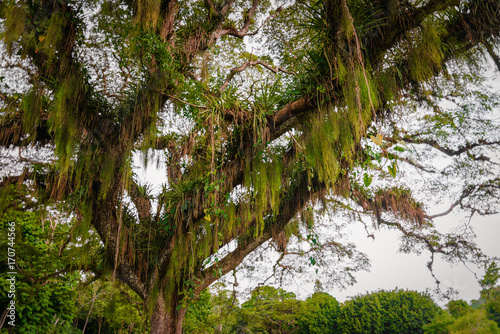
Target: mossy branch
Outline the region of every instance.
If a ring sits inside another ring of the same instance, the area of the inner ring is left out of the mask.
[[[223,28],[219,29],[214,32],[213,38],[217,39],[221,37],[221,36],[230,35],[235,37],[242,38],[247,35],[249,30],[256,10],[261,0],[253,0],[251,8],[247,12],[244,18],[244,22],[242,28],[238,30],[238,29],[233,27],[229,28]]]
[[[315,197],[325,191],[327,184],[314,182],[312,185],[304,173],[300,179],[284,198],[279,205],[283,208],[275,218],[270,218],[266,224],[262,233],[255,237],[251,237],[247,239],[243,236],[238,239],[238,245],[235,250],[231,252],[218,262],[203,270],[198,277],[203,283],[197,288],[198,292],[209,286],[213,282],[219,278],[218,275],[220,269],[223,275],[229,272],[242,262],[245,257],[265,242],[281,232],[295,215],[300,211]],[[253,228],[257,228],[257,220],[255,219],[247,225],[249,229]]]

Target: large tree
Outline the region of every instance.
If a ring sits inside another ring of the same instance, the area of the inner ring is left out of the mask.
[[[96,273],[121,279],[145,301],[150,313],[152,333],[180,333],[188,301],[213,282],[239,265],[248,254],[270,239],[285,254],[288,236],[284,229],[296,216],[309,225],[314,203],[319,199],[327,204],[333,197],[347,210],[356,206],[375,215],[376,222],[402,230],[408,248],[423,246],[432,252],[460,258],[476,250],[457,236],[442,237],[422,232],[432,229],[431,217],[403,186],[370,190],[371,173],[360,176],[359,169],[379,171],[387,160],[389,174],[396,175],[396,160],[426,169],[421,163],[396,153],[404,149],[396,144],[402,142],[429,145],[452,157],[460,156],[472,163],[493,163],[486,154],[500,143],[484,134],[489,124],[484,118],[482,130],[470,135],[462,134],[477,115],[473,110],[457,114],[442,112],[436,98],[453,98],[472,77],[461,80],[455,74],[477,63],[477,53],[489,54],[500,67],[495,48],[500,32],[500,3],[496,0],[379,0],[283,1],[282,7],[268,1],[206,0],[136,0],[110,1],[29,0],[1,2],[3,75],[1,88],[0,145],[6,149],[19,148],[19,155],[4,153],[5,168],[0,187],[6,191],[11,183],[22,183],[36,191],[37,203],[69,212],[78,230],[95,229],[103,244]],[[464,184],[454,205],[484,214],[494,212],[499,185],[498,176],[486,177]],[[168,182],[157,197],[137,181],[132,170],[133,153],[164,152]],[[424,124],[442,124],[412,133],[397,121],[413,108],[404,109],[411,100],[433,106]],[[332,242],[330,248],[348,256],[350,249]],[[439,139],[434,136],[445,133],[448,137],[459,132],[461,141]],[[251,35],[260,51],[253,52],[245,42]],[[226,256],[212,256],[225,246]]]

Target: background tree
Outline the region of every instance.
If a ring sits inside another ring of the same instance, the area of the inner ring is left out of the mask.
[[[216,332],[216,326],[214,322],[214,317],[210,317],[214,311],[214,306],[211,301],[212,294],[207,290],[203,290],[200,294],[198,298],[194,302],[189,305],[187,310],[186,317],[183,327],[183,331],[186,333],[212,333]]]
[[[493,334],[500,333],[500,329],[495,322],[487,318],[487,313],[482,310],[471,310],[470,312],[462,316],[455,319],[454,323],[449,326],[450,332],[459,334],[464,333],[470,333],[472,332],[482,334],[490,333]]]
[[[101,272],[126,283],[147,305],[153,333],[180,333],[188,302],[213,282],[239,265],[247,255],[271,239],[284,256],[290,235],[301,235],[290,221],[312,228],[314,203],[335,203],[335,208],[372,213],[376,223],[402,231],[405,251],[424,249],[452,260],[481,260],[481,253],[462,234],[440,234],[434,229],[429,216],[404,184],[372,187],[372,170],[383,176],[397,176],[398,161],[426,169],[407,156],[395,154],[403,150],[396,142],[431,146],[450,156],[462,158],[465,174],[478,169],[482,174],[459,186],[457,200],[450,209],[459,206],[484,215],[497,211],[499,179],[488,167],[495,163],[488,156],[498,148],[498,138],[485,137],[494,126],[488,120],[486,100],[479,110],[463,108],[454,113],[442,113],[436,101],[468,86],[473,78],[454,77],[453,67],[472,68],[482,50],[498,60],[495,49],[500,30],[499,5],[496,0],[384,1],[345,0],[293,2],[277,7],[266,1],[186,1],[167,0],[107,1],[30,0],[1,2],[4,73],[1,86],[0,145],[5,149],[18,149],[18,156],[2,151],[7,169],[0,185],[20,184],[74,217],[74,241],[82,232],[85,241],[95,230],[105,247],[94,251]],[[163,151],[168,182],[157,197],[137,181],[132,170],[133,152]],[[401,128],[400,115],[412,117],[405,106],[410,99],[434,107],[421,126],[425,131],[410,132]],[[321,243],[310,233],[304,239],[316,253],[327,248],[342,256],[354,258],[351,247],[329,240]],[[247,52],[242,37],[252,35],[268,41],[261,55]],[[433,137],[435,124],[448,124],[439,138]],[[476,132],[469,121],[480,118],[483,126]],[[462,128],[474,132],[473,137],[462,134]],[[463,141],[452,140],[457,133]],[[312,265],[317,259],[309,256]]]
[[[489,319],[495,321],[500,327],[500,288],[498,285],[498,281],[500,277],[499,273],[499,269],[495,261],[492,261],[486,268],[485,274],[480,281],[482,288],[480,296],[481,298],[477,301],[473,301],[477,308],[483,308],[487,313]]]
[[[9,204],[0,214],[0,228],[6,232],[11,223],[15,221],[15,243],[16,257],[15,270],[9,269],[7,258],[9,242],[8,233],[2,233],[0,240],[1,259],[0,270],[0,307],[3,311],[0,320],[0,328],[8,328],[7,307],[10,300],[8,296],[11,284],[6,280],[12,276],[8,272],[17,271],[15,284],[16,302],[16,327],[10,328],[10,332],[25,333],[43,332],[50,333],[74,333],[73,320],[77,315],[77,289],[82,277],[82,270],[89,265],[84,258],[79,257],[77,262],[72,258],[81,251],[77,247],[65,248],[73,227],[69,224],[66,217],[41,211],[36,213],[25,210],[39,205],[32,198],[24,195],[24,191],[11,186],[4,190],[3,195],[8,198]],[[97,240],[90,238],[80,248],[91,249]]]
[[[486,268],[486,272],[482,280],[480,281],[485,288],[481,292],[481,299],[472,301],[470,305],[463,300],[452,300],[446,306],[446,310],[441,310],[437,316],[429,323],[424,326],[425,334],[454,333],[468,333],[472,332],[479,333],[498,333],[500,329],[495,321],[497,314],[495,307],[497,304],[493,292],[496,281],[497,270],[495,262],[491,262]]]
[[[131,333],[145,333],[147,330],[147,318],[144,313],[143,301],[132,291],[117,280],[115,282],[97,279],[95,277],[90,280],[83,283],[79,288],[76,304],[78,308],[78,313],[73,322],[74,326],[82,331],[82,333],[120,333],[124,332]]]
[[[249,300],[243,303],[236,316],[236,322],[232,332],[241,333],[292,333],[297,332],[297,315],[300,311],[301,301],[297,300],[295,294],[279,288],[278,289],[268,286],[263,286],[255,289],[252,294]]]
[[[463,300],[452,300],[446,305],[449,312],[454,318],[457,318],[466,314],[473,309],[469,306],[467,302]]]
[[[313,334],[326,333],[336,333],[337,325],[336,327],[337,318],[340,312],[340,306],[338,302],[335,298],[324,292],[316,292],[301,305],[301,310],[298,316],[297,322],[299,327],[298,333],[309,333]]]
[[[432,321],[439,312],[439,308],[428,295],[412,291],[398,290],[392,291],[380,291],[369,294],[357,296],[342,305],[337,320],[338,331],[341,333],[424,333],[424,326]]]

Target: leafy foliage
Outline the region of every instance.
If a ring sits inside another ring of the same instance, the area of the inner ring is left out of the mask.
[[[316,292],[301,305],[301,309],[298,315],[297,323],[299,328],[298,333],[310,333],[314,334],[325,333],[336,333],[337,329],[337,319],[340,313],[340,306],[336,299],[328,294],[323,292]]]
[[[458,199],[451,206],[479,214],[497,213],[499,179],[491,172],[500,139],[488,136],[499,128],[490,118],[498,98],[473,86],[477,83],[478,56],[483,51],[498,60],[494,47],[500,36],[499,4],[496,0],[396,1],[338,0],[283,2],[282,6],[270,1],[159,0],[113,1],[28,0],[0,2],[2,66],[0,84],[0,164],[13,168],[1,172],[0,191],[13,186],[25,187],[24,196],[31,191],[42,206],[34,208],[35,215],[48,207],[67,217],[69,237],[82,243],[79,267],[105,278],[118,278],[143,300],[151,321],[152,332],[180,332],[188,306],[203,290],[242,263],[245,257],[272,240],[284,259],[289,240],[309,243],[308,256],[311,267],[325,263],[311,255],[332,249],[340,258],[362,263],[345,266],[342,276],[352,281],[352,270],[363,267],[367,259],[334,239],[321,242],[314,234],[314,207],[321,202],[326,210],[333,207],[358,215],[371,215],[377,224],[400,230],[403,235],[403,250],[440,254],[450,261],[484,262],[484,258],[466,234],[440,234],[432,224],[432,219],[403,178],[406,165],[434,174],[431,168],[413,159],[421,152],[414,146],[425,145],[430,156],[435,149],[454,159],[451,165],[438,173],[445,180],[431,186]],[[164,165],[168,180],[155,195],[134,176],[133,161],[141,153],[147,158],[153,151]],[[298,303],[282,299],[283,318],[254,324],[277,332],[296,325],[290,313]],[[243,37],[253,37],[263,49],[249,51]],[[456,98],[457,109],[441,110],[441,101]],[[418,121],[416,126],[408,126],[407,118]],[[369,307],[379,310],[375,299]],[[17,148],[18,158],[8,153]],[[5,196],[0,207],[8,206]],[[254,305],[266,304],[257,298]],[[97,247],[97,236],[104,247]]]
[[[0,216],[0,226],[1,230],[7,230],[8,223],[15,222],[16,234],[14,249],[16,250],[16,273],[15,277],[16,313],[15,327],[12,328],[15,333],[32,333],[42,331],[48,333],[74,333],[72,322],[77,314],[77,307],[76,302],[77,288],[82,275],[78,272],[72,272],[70,258],[58,256],[61,242],[64,242],[70,228],[67,224],[55,221],[46,221],[44,227],[41,223],[43,217],[32,212],[23,212],[16,210],[9,210]],[[2,235],[1,248],[2,253],[1,258],[2,263],[0,281],[1,296],[0,303],[2,309],[6,310],[11,298],[8,297],[11,284],[7,279],[13,278],[7,266],[7,233]]]
[[[360,295],[347,302],[341,307],[340,314],[338,318],[338,329],[340,333],[399,333],[403,332],[414,333],[423,333],[423,326],[431,322],[438,313],[439,308],[428,295],[418,293],[413,291],[397,290],[392,291],[381,291],[365,295]]]

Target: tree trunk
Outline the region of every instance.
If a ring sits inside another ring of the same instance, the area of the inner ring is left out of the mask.
[[[164,299],[164,295],[160,293],[155,302],[154,310],[151,316],[151,334],[182,334],[182,326],[185,315],[187,309],[183,308],[177,311],[178,301],[179,300],[178,296],[170,296],[170,304],[168,308]]]

